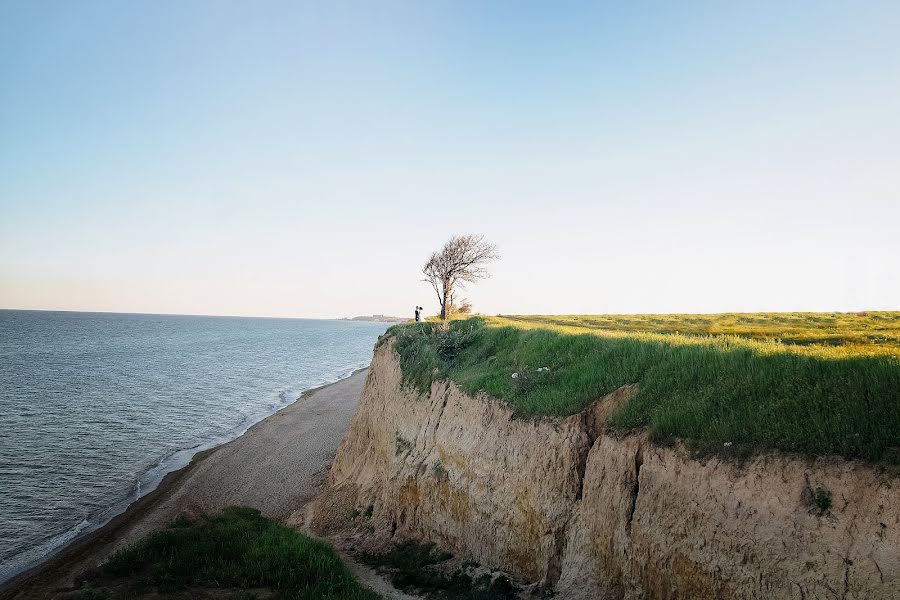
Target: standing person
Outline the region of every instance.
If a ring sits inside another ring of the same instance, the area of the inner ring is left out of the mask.
[[[415,310],[415,319],[416,323],[421,321],[421,315],[422,307],[416,305]]]

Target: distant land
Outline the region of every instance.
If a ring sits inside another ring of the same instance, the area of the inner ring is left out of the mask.
[[[351,318],[345,317],[338,320],[361,321],[367,321],[391,323],[402,323],[411,319],[408,318],[391,316],[376,314],[377,315],[357,316]]]

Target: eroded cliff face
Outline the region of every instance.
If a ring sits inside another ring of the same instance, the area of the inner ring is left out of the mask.
[[[357,413],[332,466],[326,488],[306,510],[292,517],[319,533],[350,535],[360,547],[372,549],[406,537],[432,541],[454,553],[509,572],[568,598],[878,599],[900,598],[900,480],[859,463],[834,459],[805,460],[780,456],[761,457],[741,466],[714,459],[699,463],[680,446],[663,447],[650,443],[643,434],[605,430],[604,421],[617,404],[635,391],[627,385],[578,415],[563,419],[518,419],[504,403],[486,396],[470,397],[451,382],[436,382],[426,396],[404,388],[396,355],[389,341],[377,348]],[[811,498],[817,486],[832,491],[831,510],[820,511]],[[371,506],[371,517],[362,528],[357,514]]]

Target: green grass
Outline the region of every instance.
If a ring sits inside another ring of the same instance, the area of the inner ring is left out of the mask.
[[[449,377],[469,392],[484,391],[511,404],[519,414],[565,416],[579,412],[592,401],[626,384],[639,383],[639,393],[614,414],[611,425],[623,428],[647,428],[659,438],[676,437],[708,444],[747,446],[817,455],[834,454],[876,462],[900,463],[900,363],[898,357],[900,313],[868,313],[864,315],[787,313],[783,314],[580,316],[570,317],[487,317],[453,321],[445,331],[436,323],[398,325],[390,329],[407,384],[424,391],[434,379]]]
[[[82,594],[106,594],[103,589],[111,590],[110,597],[131,598],[154,592],[171,593],[197,588],[215,588],[244,590],[262,588],[274,590],[278,598],[302,600],[376,600],[380,596],[360,586],[335,554],[328,546],[263,517],[257,511],[247,508],[228,508],[222,515],[193,522],[180,518],[168,529],[154,533],[143,540],[115,554],[88,581],[92,589]],[[238,593],[234,597],[249,597]]]
[[[828,490],[820,487],[815,490],[814,497],[814,502],[819,509],[824,512],[831,508],[832,504],[832,493]]]
[[[674,336],[678,338],[703,338],[711,336],[728,336],[761,342],[772,351],[797,353],[826,358],[841,358],[865,356],[883,356],[900,358],[900,312],[869,311],[860,313],[729,313],[705,315],[693,314],[513,316],[486,317],[489,324],[496,326],[510,325],[519,328],[541,328],[567,333],[590,333],[608,336],[635,335]]]
[[[466,571],[478,566],[468,560],[460,568],[450,571],[443,565],[452,558],[451,554],[437,550],[433,544],[410,541],[403,541],[384,554],[365,556],[368,563],[389,574],[392,582],[398,589],[423,594],[435,600],[514,600],[517,596],[517,589],[506,576],[501,574],[495,577],[485,573],[477,577],[473,577]]]
[[[73,598],[73,600],[109,600],[109,595],[104,592],[96,590],[89,589],[87,590],[83,590],[76,594]]]

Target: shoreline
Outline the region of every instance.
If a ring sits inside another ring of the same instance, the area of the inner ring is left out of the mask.
[[[0,584],[0,598],[5,598],[7,594],[15,593],[18,587],[26,583],[34,577],[48,576],[86,557],[89,552],[93,552],[101,544],[112,543],[112,537],[119,533],[130,521],[139,517],[145,512],[163,495],[170,491],[177,482],[201,461],[219,446],[196,453],[188,465],[167,473],[156,487],[129,504],[125,510],[115,515],[104,524],[88,532],[82,533],[44,557],[37,563]]]
[[[270,423],[282,413],[296,406],[301,400],[321,391],[349,381],[370,367],[366,366],[353,370],[350,374],[333,381],[304,391],[291,402],[248,426],[236,436],[206,448],[199,445],[186,464],[164,474],[153,487],[125,505],[120,511],[114,513],[103,523],[79,534],[0,584],[0,600],[14,597],[21,592],[27,593],[29,585],[66,578],[66,573],[76,568],[82,563],[114,546],[128,528],[135,525],[142,519],[151,515],[152,511],[173,494],[180,483],[190,478],[210,456]]]

